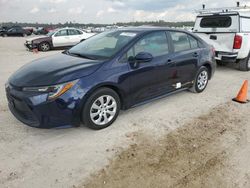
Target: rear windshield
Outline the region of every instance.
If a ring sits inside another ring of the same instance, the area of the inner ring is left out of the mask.
[[[232,18],[228,16],[208,16],[210,17],[206,17],[202,18],[200,25],[200,27],[205,28],[227,28],[231,26],[232,22]]]

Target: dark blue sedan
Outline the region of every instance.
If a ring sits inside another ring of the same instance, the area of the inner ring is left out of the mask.
[[[105,128],[112,124],[116,119],[119,113],[120,109],[124,110],[151,100],[180,91],[188,89],[197,93],[204,91],[215,70],[214,49],[198,37],[190,33],[185,31],[160,28],[128,28],[125,29],[102,33],[90,38],[87,40],[60,54],[49,57],[36,60],[24,66],[12,75],[6,84],[6,92],[10,109],[14,116],[22,122],[30,126],[43,128],[47,128],[67,126],[78,126],[82,123],[93,129],[100,129]]]

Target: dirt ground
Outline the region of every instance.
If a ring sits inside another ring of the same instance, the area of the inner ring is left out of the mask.
[[[67,129],[58,129],[44,130],[28,127],[15,119],[8,109],[4,89],[4,85],[10,75],[23,65],[37,58],[48,56],[61,51],[34,54],[25,50],[23,45],[25,38],[0,38],[0,181],[0,187],[23,188],[66,187],[102,187],[106,185],[110,187],[138,187],[143,184],[147,187],[201,187],[248,187],[249,177],[249,133],[249,105],[240,105],[231,103],[231,99],[235,96],[245,79],[250,79],[250,72],[240,72],[229,67],[219,67],[205,92],[199,95],[188,92],[182,92],[121,113],[116,122],[109,128],[99,131],[93,131],[84,127]]]
[[[117,154],[116,158],[111,160],[108,166],[95,175],[93,175],[83,187],[90,188],[104,187],[111,188],[122,188],[129,187],[138,188],[143,187],[147,188],[156,187],[182,188],[186,187],[199,188],[209,188],[213,187],[228,188],[250,187],[250,143],[248,139],[250,135],[250,125],[249,121],[250,113],[250,105],[243,106],[240,104],[235,104],[231,103],[222,105],[213,109],[209,113],[194,119],[172,132],[163,136],[159,139],[152,139],[154,135],[146,135],[142,133],[131,134],[130,137],[133,141],[129,148]]]

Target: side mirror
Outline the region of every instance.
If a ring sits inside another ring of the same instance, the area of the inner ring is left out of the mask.
[[[153,60],[153,58],[152,54],[145,52],[141,52],[139,53],[134,57],[136,58],[134,58],[137,63],[145,63],[149,62]]]

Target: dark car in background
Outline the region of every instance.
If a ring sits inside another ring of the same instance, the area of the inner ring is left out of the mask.
[[[9,28],[4,26],[5,27],[1,27],[0,30],[0,36],[2,36],[2,34],[6,32]]]
[[[8,27],[4,26],[2,27],[0,27],[0,33],[4,32],[8,30]]]
[[[53,30],[54,29],[48,28],[40,27],[42,28],[38,28],[34,31],[32,32],[36,35],[45,35],[49,33],[49,32]]]
[[[0,32],[0,34],[2,37],[15,36],[23,36],[23,37],[31,35],[32,33],[31,31],[21,28],[23,27],[16,26],[14,26],[10,28],[7,30],[3,30],[5,31]]]
[[[66,126],[80,126],[81,122],[90,128],[98,130],[109,126],[115,121],[119,113],[120,109],[124,110],[170,94],[188,89],[197,93],[203,92],[214,73],[216,67],[214,49],[197,36],[185,31],[160,28],[126,28],[128,29],[105,32],[92,37],[85,41],[62,53],[49,57],[36,60],[33,62],[24,66],[12,75],[6,84],[6,92],[10,110],[17,119],[30,126],[42,128],[48,128]]]

